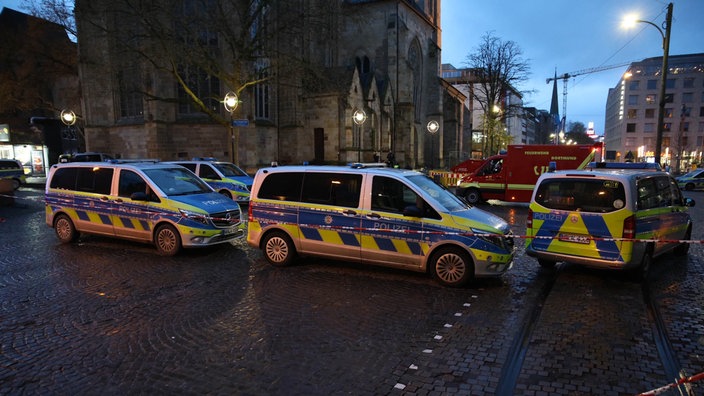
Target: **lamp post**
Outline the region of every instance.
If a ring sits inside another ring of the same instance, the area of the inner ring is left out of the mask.
[[[667,7],[666,21],[662,24],[665,31],[659,26],[652,22],[638,19],[632,19],[623,22],[627,26],[632,26],[636,23],[645,23],[654,27],[658,30],[662,37],[662,43],[663,53],[661,73],[661,81],[659,93],[659,109],[657,121],[656,141],[655,146],[655,162],[661,163],[661,148],[662,144],[665,104],[666,86],[667,80],[670,39],[671,26],[672,22],[673,3],[669,3]]]
[[[65,142],[61,144],[69,144],[70,141],[70,147],[64,147],[64,149],[68,149],[74,152],[78,150],[77,134],[75,132],[73,128],[77,120],[75,113],[71,110],[65,109],[61,111],[60,116],[61,121],[65,126],[62,132],[62,138]]]
[[[225,96],[223,102],[225,109],[230,115],[230,119],[229,128],[232,150],[232,160],[234,164],[239,166],[238,155],[238,140],[237,142],[239,136],[235,134],[233,122],[233,113],[238,106],[238,97],[236,93],[229,91]]]
[[[357,109],[353,114],[353,120],[357,127],[357,142],[358,162],[361,162],[361,152],[362,138],[362,134],[361,130],[363,125],[367,118],[366,113],[361,109]]]
[[[431,167],[433,167],[434,169],[435,163],[434,165],[435,159],[435,149],[434,145],[435,135],[439,130],[440,126],[438,122],[434,120],[430,120],[427,125],[427,129],[430,134],[431,138]]]

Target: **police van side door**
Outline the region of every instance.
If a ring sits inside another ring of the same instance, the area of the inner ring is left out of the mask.
[[[114,229],[112,219],[113,204],[111,195],[114,168],[98,166],[93,167],[89,166],[77,167],[76,189],[76,193],[73,197],[74,206],[76,213],[76,226],[78,230],[93,233],[105,235],[114,235]]]
[[[664,180],[662,184],[667,184],[671,193],[668,209],[661,223],[664,234],[668,240],[667,248],[672,248],[680,244],[676,241],[685,239],[686,233],[690,218],[687,207],[685,206],[683,197],[675,179],[670,176],[662,176]]]
[[[361,253],[363,261],[397,267],[416,268],[422,265],[427,245],[424,241],[422,207],[426,204],[423,199],[401,180],[385,176],[373,175],[371,182],[371,193],[362,216],[361,239]],[[409,208],[419,208],[413,213],[408,212]]]
[[[304,174],[299,211],[298,223],[300,229],[299,252],[303,254],[309,253],[320,256],[355,261],[359,260],[360,256],[359,228],[360,224],[360,200],[363,176],[357,173],[319,172],[309,171]]]
[[[132,239],[147,241],[151,240],[151,234],[153,226],[152,215],[156,212],[151,208],[153,205],[153,200],[157,199],[148,184],[140,174],[128,169],[121,169],[118,175],[117,191],[117,195],[114,199],[114,221],[116,235]],[[134,200],[131,198],[140,198]]]

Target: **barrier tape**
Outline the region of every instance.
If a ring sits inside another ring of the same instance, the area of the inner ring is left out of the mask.
[[[522,239],[558,239],[560,236],[540,236],[493,234],[489,233],[454,232],[442,231],[426,231],[418,230],[365,227],[337,226],[313,224],[283,223],[277,223],[283,225],[337,231],[362,232],[372,232],[410,234],[433,235],[447,235],[473,237],[492,237]],[[598,237],[597,236],[580,236],[580,240],[587,241],[626,242],[659,243],[677,243],[704,244],[704,240],[655,239],[644,239],[609,237]],[[136,214],[144,214],[151,215],[159,212],[135,210],[124,210],[125,213]],[[43,200],[43,197],[34,197],[30,198],[16,197],[0,194],[0,197],[12,197],[17,199],[36,200]],[[202,216],[212,220],[227,220],[226,218]]]
[[[381,232],[407,234],[442,235],[489,237],[525,239],[556,239],[560,236],[534,236],[506,234],[479,233],[465,232],[431,231],[427,231],[403,229],[397,229],[366,227],[337,226],[313,224],[285,223],[276,223],[282,225],[322,229],[336,231],[350,231],[357,232],[361,231],[374,232]],[[704,244],[704,240],[687,240],[653,239],[620,238],[610,237],[606,237],[580,236],[580,238],[586,241],[638,242],[647,242],[686,243]]]
[[[636,396],[645,396],[658,395],[663,393],[670,389],[677,387],[681,385],[695,382],[704,379],[704,372],[697,374],[689,377],[681,378],[675,382],[669,384],[662,387],[658,388],[642,393],[641,393]]]
[[[118,211],[125,214],[144,215],[150,216],[157,215],[161,213],[160,211],[155,211],[122,208]],[[22,200],[42,202],[45,202],[45,198],[43,196],[31,197],[21,197],[10,195],[0,194],[0,198],[4,197]],[[232,219],[204,215],[201,217],[215,221],[229,221]],[[6,219],[0,217],[0,223],[5,222]],[[181,215],[181,217],[186,217],[188,216]],[[197,213],[193,214],[201,215]]]

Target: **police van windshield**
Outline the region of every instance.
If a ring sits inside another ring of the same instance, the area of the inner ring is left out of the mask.
[[[438,202],[446,211],[451,212],[466,210],[469,206],[464,202],[451,193],[444,187],[438,184],[430,178],[424,175],[408,176],[407,178],[410,182],[417,186],[427,194]]]
[[[225,177],[242,176],[249,176],[245,172],[233,164],[225,163],[216,163],[215,166]]]
[[[157,168],[144,170],[144,173],[165,193],[170,196],[196,194],[211,192],[214,191],[200,179],[194,176],[191,172],[184,168],[180,167],[173,168]]]

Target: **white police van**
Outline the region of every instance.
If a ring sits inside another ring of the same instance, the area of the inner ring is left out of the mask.
[[[292,263],[295,256],[315,256],[341,260],[361,262],[422,272],[429,272],[444,285],[461,286],[476,277],[500,276],[512,266],[514,246],[509,225],[499,217],[467,204],[425,175],[415,171],[354,165],[349,167],[329,166],[291,166],[260,169],[255,176],[249,207],[248,242],[251,246],[262,249],[265,257],[272,265],[282,266]]]
[[[245,233],[239,205],[233,201],[217,193],[199,178],[181,166],[154,162],[116,161],[107,162],[74,162],[54,165],[50,168],[45,191],[45,212],[47,225],[54,228],[59,241],[66,243],[77,240],[80,233],[98,234],[137,241],[154,243],[159,253],[163,255],[174,255],[183,247],[200,247],[223,243],[244,237]]]

